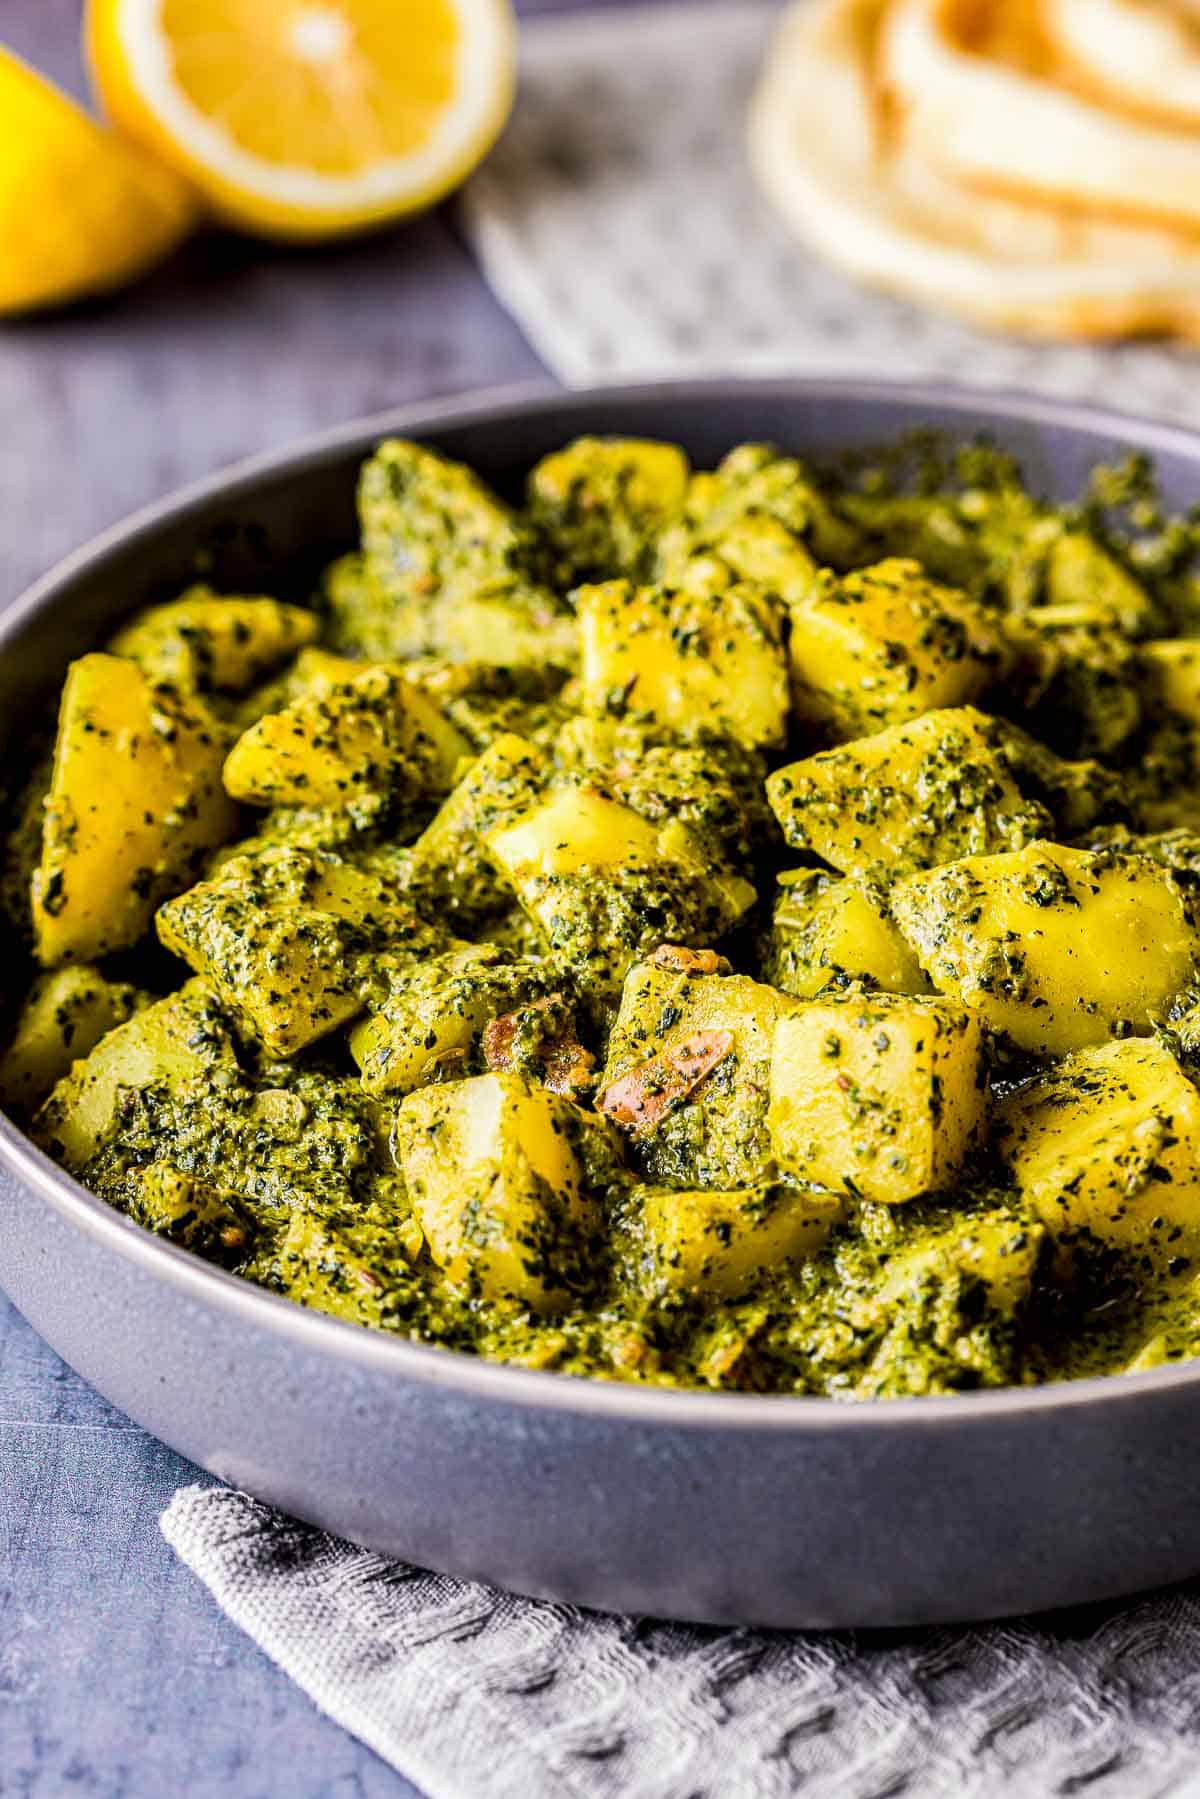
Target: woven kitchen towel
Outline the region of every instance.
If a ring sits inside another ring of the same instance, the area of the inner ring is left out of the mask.
[[[166,1537],[231,1617],[328,1713],[436,1799],[771,1799],[796,1793],[817,1799],[1039,1799],[1086,1793],[1090,1799],[1189,1799],[1200,1794],[1200,1588],[1034,1623],[859,1636],[691,1628],[595,1614],[513,1597],[386,1560],[290,1520],[230,1489],[191,1487],[178,1493],[162,1520]]]
[[[867,369],[901,375],[926,371],[951,379],[1097,399],[1131,410],[1194,419],[1200,416],[1200,359],[1161,345],[1050,347],[982,335],[937,315],[851,285],[792,239],[757,193],[742,147],[747,100],[773,24],[774,8],[753,0],[732,4],[623,8],[535,21],[524,28],[521,96],[510,128],[463,198],[466,227],[490,283],[550,368],[568,384],[710,371],[789,372]]]

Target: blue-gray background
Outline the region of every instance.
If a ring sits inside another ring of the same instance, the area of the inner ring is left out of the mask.
[[[127,511],[235,457],[389,404],[544,375],[536,358],[489,295],[455,231],[452,214],[439,213],[366,242],[319,252],[269,251],[220,235],[199,238],[135,290],[105,304],[0,330],[0,604],[61,555]],[[173,1795],[397,1797],[414,1790],[313,1707],[228,1621],[162,1542],[156,1520],[175,1489],[197,1472],[100,1399],[51,1352],[0,1295],[0,1794],[45,1799],[71,1792],[85,1799],[159,1799]],[[0,0],[0,38],[77,93],[84,91],[78,55],[79,0]]]

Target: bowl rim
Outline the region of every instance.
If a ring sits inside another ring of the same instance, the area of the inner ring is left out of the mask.
[[[1200,1385],[1200,1360],[1126,1374],[1095,1375],[1068,1381],[949,1394],[843,1402],[812,1395],[735,1393],[650,1386],[516,1367],[341,1320],[259,1287],[138,1226],[68,1175],[0,1112],[0,1169],[51,1206],[61,1218],[142,1271],[210,1309],[361,1370],[538,1412],[585,1414],[635,1423],[759,1433],[891,1430],[908,1422],[913,1428],[980,1427],[999,1416],[1136,1402],[1150,1394]],[[1087,435],[1136,436],[1138,450],[1191,458],[1200,482],[1200,432],[1174,421],[1007,388],[855,373],[847,376],[717,377],[614,384],[563,390],[547,380],[475,390],[447,400],[409,403],[350,420],[236,461],[180,488],[117,521],[57,562],[0,612],[0,655],[73,581],[139,540],[224,496],[231,498],[287,471],[300,472],[389,434],[430,435],[446,427],[491,424],[552,409],[582,428],[590,407],[684,399],[723,402],[750,398],[900,404],[1003,423],[1014,421]]]

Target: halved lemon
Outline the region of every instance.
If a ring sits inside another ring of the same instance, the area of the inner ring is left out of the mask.
[[[219,216],[256,233],[303,241],[331,237],[419,210],[455,187],[486,153],[507,119],[514,91],[516,28],[509,0],[89,0],[84,30],[96,88],[112,120],[195,184]]]
[[[0,46],[0,246],[0,315],[60,304],[121,285],[164,255],[187,231],[195,216],[195,201],[180,178],[92,120],[81,108],[12,53]]]

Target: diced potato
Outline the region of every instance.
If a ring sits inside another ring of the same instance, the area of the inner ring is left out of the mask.
[[[405,439],[384,440],[361,470],[358,499],[364,554],[371,575],[397,599],[434,594],[464,568],[484,577],[511,565],[520,553],[520,537],[513,513],[471,469],[426,447]],[[385,646],[376,653],[385,657],[393,652]]]
[[[221,786],[221,765],[227,745],[219,728],[200,703],[167,686],[154,686],[135,662],[97,652],[72,663],[62,695],[51,789],[46,805],[41,859],[32,881],[32,909],[38,959],[50,968],[65,960],[91,961],[132,944],[143,934],[160,899],[185,884],[211,847],[233,834],[237,813]]]
[[[244,1260],[263,1221],[235,1192],[221,1189],[165,1161],[156,1161],[135,1172],[129,1212],[142,1226],[209,1258],[231,1264]]]
[[[527,566],[529,546],[512,513],[469,469],[416,444],[390,439],[364,466],[358,489],[364,558],[336,564],[327,579],[334,647],[375,660],[429,653],[516,667],[571,666],[575,659],[575,620],[550,591],[534,582]]]
[[[781,1018],[776,1026],[771,1067],[769,1131],[779,1165],[805,1182],[887,1204],[897,1204],[951,1185],[984,1135],[988,1084],[984,1034],[977,1016],[939,998],[852,994],[810,1003]]]
[[[585,1284],[589,1258],[581,1240],[594,1221],[578,1149],[582,1133],[600,1126],[568,1101],[514,1075],[493,1073],[409,1093],[396,1112],[395,1146],[414,1210],[432,1255],[451,1281],[484,1299],[510,1299],[542,1312],[562,1305]]]
[[[960,706],[978,697],[1004,667],[1007,648],[998,622],[961,591],[933,583],[914,560],[890,558],[839,578],[824,571],[803,601],[790,607],[789,656],[796,713],[844,740],[913,720],[931,709]]]
[[[415,917],[395,883],[340,861],[335,855],[280,847],[227,862],[213,880],[200,884],[160,909],[156,924],[162,944],[206,977],[233,1014],[276,1055],[291,1055],[333,1030],[361,1011],[381,948],[392,945],[418,955],[443,946],[445,935]]]
[[[354,677],[349,683],[304,695],[280,712],[266,715],[241,736],[227,758],[224,773],[226,787],[235,798],[258,805],[341,806],[382,799],[399,786],[407,797],[419,798],[449,790],[460,760],[471,748],[425,694],[405,680],[400,669],[379,664]]]
[[[1152,1015],[1164,1008],[1188,979],[1200,951],[1200,939],[1170,871],[1142,855],[1078,850],[1038,841],[1018,851],[964,860],[902,880],[892,891],[892,912],[936,989],[953,997],[1024,1050],[1055,1057],[1127,1031],[1148,1032]]]
[[[412,1216],[395,1216],[387,1208],[372,1204],[353,1216],[327,1215],[298,1208],[291,1213],[272,1269],[279,1285],[293,1300],[347,1321],[377,1327],[383,1324],[395,1285],[406,1276],[409,1264],[421,1250],[422,1235]]]
[[[914,953],[891,916],[882,882],[867,876],[836,878],[823,871],[802,869],[783,873],[774,912],[767,970],[770,980],[785,992],[801,999],[813,998],[824,989],[861,982],[878,989],[898,993],[920,993],[930,990],[928,981]]]
[[[419,903],[427,898],[451,919],[478,922],[504,907],[511,898],[509,886],[480,852],[480,839],[506,821],[527,811],[541,793],[545,778],[545,761],[535,746],[515,734],[506,733],[496,739],[467,768],[422,835],[411,845],[408,885]]]
[[[766,781],[768,799],[790,846],[817,854],[845,874],[866,873],[877,863],[894,870],[929,867],[958,857],[1017,847],[1051,828],[1050,814],[1041,804],[1024,800],[1010,768],[1004,726],[972,707],[943,709],[777,769]]]
[[[1066,608],[1075,607],[1086,608],[1091,616],[1112,625],[1127,635],[1140,636],[1153,628],[1156,616],[1154,605],[1145,589],[1086,531],[1064,531],[1053,540],[1046,563],[1046,597],[1050,607]]]
[[[264,596],[223,596],[202,585],[190,588],[176,600],[147,609],[119,631],[109,645],[110,653],[135,659],[152,679],[172,682],[188,689],[242,692],[318,635],[318,620],[311,611]]]
[[[754,889],[747,881],[720,868],[701,844],[677,821],[659,826],[618,801],[585,786],[550,790],[527,813],[486,833],[483,841],[486,854],[509,881],[525,909],[538,922],[548,947],[572,965],[578,979],[599,997],[614,997],[635,957],[664,941],[703,945],[719,939],[754,901]]]
[[[450,588],[425,612],[425,622],[414,651],[517,671],[573,669],[578,659],[577,630],[574,617],[549,591],[509,576],[485,584],[467,580],[460,586]]]
[[[609,1038],[599,1108],[627,1132],[635,1158],[647,1179],[678,1187],[743,1188],[773,1178],[775,1171],[766,1118],[772,1038],[777,1020],[796,1007],[797,1003],[764,983],[739,975],[702,972],[679,966],[680,952],[659,952],[654,959],[637,963],[626,977],[619,1012]]]
[[[623,574],[637,576],[646,572],[657,534],[682,510],[690,471],[686,456],[676,445],[649,440],[584,437],[543,458],[531,472],[528,484],[528,511],[535,530],[544,538],[555,565],[555,576],[563,586]]]
[[[1072,1239],[1086,1235],[1125,1249],[1177,1252],[1184,1232],[1194,1242],[1200,1227],[1200,1095],[1164,1044],[1156,1040],[1129,1039],[1080,1050],[1008,1100],[999,1108],[997,1134],[1020,1193],[1056,1237]]]
[[[345,656],[315,644],[301,649],[286,677],[293,698],[308,693],[328,693],[331,689],[351,684],[355,678],[367,672],[373,665],[365,660]]]
[[[1034,733],[1047,742],[1078,757],[1110,756],[1126,744],[1141,722],[1143,711],[1138,679],[1140,666],[1136,648],[1122,632],[1103,619],[1080,617],[1078,608],[1036,608],[1011,622],[1009,632],[1025,666],[1021,687]]]
[[[1042,1225],[1001,1209],[967,1213],[945,1228],[929,1233],[919,1245],[894,1257],[876,1297],[885,1312],[897,1313],[906,1295],[925,1278],[945,1281],[948,1268],[983,1288],[989,1310],[1010,1317],[1028,1298],[1047,1235]]]
[[[0,1061],[0,1101],[8,1110],[22,1114],[41,1102],[77,1059],[87,1056],[107,1031],[126,1020],[133,1009],[136,991],[127,984],[110,982],[93,967],[74,963],[40,977],[34,984],[18,1018],[13,1035]]]
[[[237,1067],[226,1022],[210,988],[195,979],[176,992],[142,1010],[101,1038],[98,1044],[60,1080],[34,1121],[35,1138],[72,1172],[78,1172],[122,1124],[121,1103],[123,1093],[155,1088],[180,1097],[209,1090],[223,1078],[237,1079]]]
[[[1194,725],[1200,726],[1200,639],[1164,639],[1140,645],[1140,653],[1146,666],[1155,700],[1162,706],[1188,720]]]
[[[712,551],[723,557],[726,545],[743,524],[765,518],[785,530],[796,545],[811,551],[818,561],[842,568],[861,562],[859,533],[840,516],[816,487],[799,460],[782,455],[770,445],[749,443],[731,449],[715,471],[695,474],[689,485],[682,521],[665,531],[660,550],[662,566],[676,565],[692,553]]]
[[[788,709],[787,669],[779,608],[766,590],[740,583],[709,594],[686,594],[614,581],[580,589],[576,597],[580,631],[583,708],[596,717],[622,716],[679,735],[729,735],[749,748],[781,744],[785,738]]]
[[[362,1073],[362,1085],[370,1093],[404,1093],[436,1077],[439,1072],[464,1073],[461,1064],[489,1022],[518,1004],[545,993],[553,972],[534,960],[510,961],[492,944],[458,948],[393,970],[383,996],[372,1005],[371,1014],[350,1031],[349,1048]]]
[[[681,1190],[643,1187],[631,1196],[631,1219],[636,1283],[651,1299],[666,1293],[689,1293],[704,1297],[735,1298],[772,1271],[815,1253],[824,1243],[843,1209],[829,1194],[765,1186],[733,1190]]]
[[[1073,837],[1099,822],[1124,821],[1128,817],[1132,799],[1127,775],[1092,759],[1071,760],[1063,758],[1009,721],[1004,721],[1005,756],[1023,792],[1045,804],[1053,818],[1058,836]]]
[[[777,596],[787,606],[806,600],[818,578],[817,565],[803,543],[776,518],[751,513],[722,530],[712,547],[698,546],[692,531],[669,532],[660,546],[657,575],[663,586],[701,593],[719,592],[734,580],[756,584]]]

